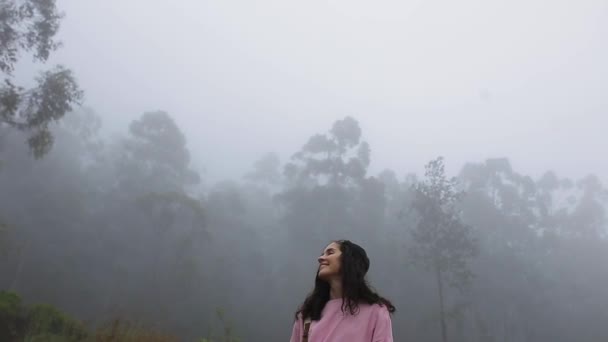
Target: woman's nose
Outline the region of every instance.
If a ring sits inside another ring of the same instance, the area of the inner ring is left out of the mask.
[[[319,258],[318,256],[318,263],[320,263],[324,260],[324,256],[320,256]]]

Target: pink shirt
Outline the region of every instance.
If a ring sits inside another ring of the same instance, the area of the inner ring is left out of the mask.
[[[322,312],[321,319],[311,323],[309,334],[309,342],[393,342],[391,318],[387,308],[379,305],[375,305],[359,304],[359,311],[357,315],[351,315],[347,309],[344,314],[341,309],[342,303],[342,299],[335,299],[328,301]],[[302,338],[303,328],[303,324],[301,318],[294,323],[290,342],[300,342]]]

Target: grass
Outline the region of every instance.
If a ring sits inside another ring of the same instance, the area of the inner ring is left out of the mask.
[[[23,304],[21,298],[14,292],[0,291],[0,341],[15,342],[175,342],[181,340],[176,336],[168,334],[140,325],[132,323],[126,320],[115,319],[93,330],[88,329],[83,323],[67,315],[51,305],[45,304],[38,304],[30,306]],[[240,341],[233,334],[230,324],[226,322],[222,312],[218,311],[218,317],[223,327],[222,336],[202,338],[196,342],[236,342]]]

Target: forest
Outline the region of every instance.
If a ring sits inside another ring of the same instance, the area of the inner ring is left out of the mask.
[[[428,162],[425,175],[399,176],[391,169],[372,176],[366,172],[372,153],[356,120],[350,116],[332,124],[326,132],[313,134],[285,165],[272,153],[262,156],[240,181],[220,183],[201,190],[199,173],[190,167],[186,140],[167,112],[147,112],[129,126],[123,137],[107,140],[99,136],[100,120],[92,110],[69,113],[52,131],[55,141],[52,150],[39,161],[31,156],[21,132],[3,132],[3,162],[0,177],[3,228],[0,288],[20,293],[29,302],[48,302],[90,324],[100,324],[118,317],[146,322],[191,340],[219,327],[216,310],[222,310],[232,323],[234,334],[250,341],[286,341],[297,306],[313,285],[316,257],[328,242],[345,237],[366,247],[372,261],[370,276],[371,283],[395,302],[394,331],[399,340],[439,340],[441,332],[439,320],[446,320],[449,341],[601,341],[608,338],[603,327],[608,318],[608,269],[602,265],[608,257],[606,218],[607,190],[594,175],[576,180],[561,178],[550,170],[538,180],[516,172],[504,157],[466,165],[455,178],[446,177],[441,157]],[[444,305],[439,306],[438,283],[441,277]],[[269,324],[253,324],[262,316]]]
[[[80,100],[85,93],[70,69],[59,66],[42,73],[30,90],[16,85],[13,72],[22,50],[43,64],[58,45],[53,39],[61,19],[52,0],[0,1],[0,69],[6,80],[0,90],[0,341],[119,341],[121,332],[125,341],[288,341],[296,309],[313,286],[318,256],[327,244],[337,239],[349,239],[365,247],[371,259],[370,284],[398,308],[392,319],[395,341],[490,342],[608,342],[608,266],[608,189],[597,174],[572,180],[549,168],[538,178],[515,169],[507,156],[468,161],[455,175],[449,174],[444,156],[434,156],[424,165],[424,173],[386,168],[379,173],[369,170],[376,151],[366,138],[366,128],[353,114],[328,122],[324,131],[310,133],[285,161],[274,151],[261,152],[256,162],[237,179],[209,183],[193,159],[206,160],[189,147],[189,140],[170,112],[158,109],[133,114],[135,118],[116,135],[106,134],[103,115]],[[397,146],[393,158],[408,158],[407,150],[416,146]]]

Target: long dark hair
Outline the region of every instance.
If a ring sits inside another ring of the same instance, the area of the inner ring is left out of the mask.
[[[348,240],[339,240],[334,242],[339,245],[341,253],[341,272],[343,297],[342,300],[342,311],[355,315],[359,312],[359,303],[371,304],[378,304],[386,307],[391,314],[397,310],[389,300],[378,295],[370,286],[365,277],[370,266],[370,262],[366,252],[362,247]],[[319,278],[317,270],[317,275],[315,279],[315,286],[313,290],[307,297],[296,313],[296,318],[301,317],[304,319],[319,320],[323,309],[330,298],[330,284]]]

